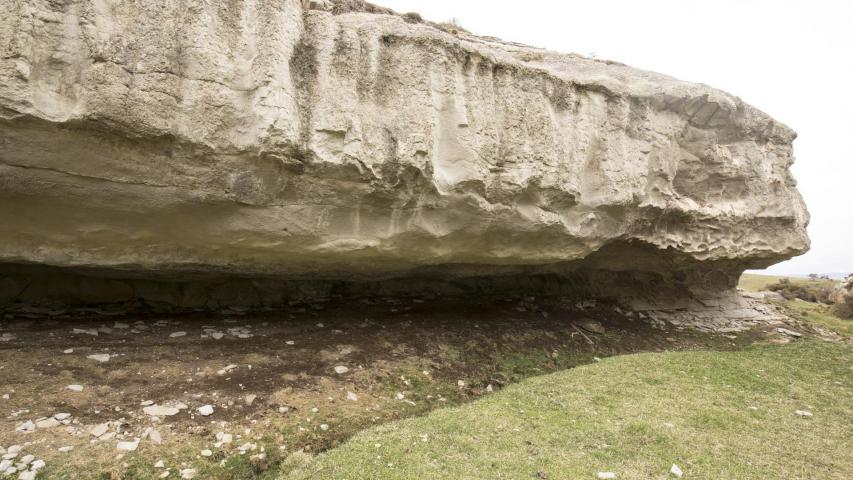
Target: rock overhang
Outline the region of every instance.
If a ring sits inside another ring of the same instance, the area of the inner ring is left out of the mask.
[[[93,2],[21,5],[0,24],[0,43],[7,55],[0,59],[0,215],[7,227],[0,234],[0,255],[9,279],[48,265],[64,275],[186,284],[200,278],[276,278],[296,282],[399,281],[403,279],[528,278],[540,275],[595,278],[613,272],[654,275],[692,291],[727,290],[742,269],[763,267],[806,251],[808,215],[790,172],[795,132],[737,98],[714,89],[617,64],[456,33],[387,13],[365,13],[359,2],[297,2],[269,1],[213,5],[193,1],[186,10],[164,1],[158,11],[131,4],[104,11]]]

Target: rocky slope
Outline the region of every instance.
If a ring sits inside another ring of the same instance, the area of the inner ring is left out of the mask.
[[[280,303],[296,296],[420,290],[569,292],[634,299],[715,297],[731,291],[742,269],[763,267],[807,251],[807,212],[790,173],[795,132],[735,97],[711,88],[609,62],[556,53],[442,29],[359,2],[276,0],[103,2],[91,0],[13,2],[0,16],[0,257],[0,303],[108,303],[134,300],[190,307]]]

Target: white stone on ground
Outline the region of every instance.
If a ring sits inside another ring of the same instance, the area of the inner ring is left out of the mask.
[[[143,412],[150,416],[172,416],[178,414],[180,410],[176,407],[168,406],[155,405],[151,405],[143,408]]]
[[[93,355],[88,355],[87,358],[93,360],[97,361],[101,363],[104,363],[109,361],[111,357],[109,354],[91,354]]]
[[[797,415],[803,417],[812,417],[813,415],[814,414],[810,411],[806,410],[798,410],[794,413]]]
[[[40,419],[35,422],[36,427],[46,429],[53,428],[62,424],[54,418],[50,417],[51,418],[46,418]]]
[[[170,338],[176,338],[183,337],[187,335],[187,333],[183,331],[177,331],[179,332],[174,332],[169,335]]]
[[[135,451],[138,447],[140,441],[137,437],[134,441],[119,441],[117,444],[117,449],[121,451],[126,451],[130,452]]]
[[[71,384],[73,385],[68,385],[66,388],[69,390],[76,392],[80,392],[83,391],[84,387],[82,385],[76,384]]]
[[[616,479],[617,477],[615,473],[611,472],[598,472],[596,477],[600,480],[605,480]]]
[[[354,392],[348,391],[346,397],[347,400],[350,401],[358,401],[358,397]]]
[[[344,374],[348,372],[349,370],[349,368],[345,366],[336,366],[335,368],[334,366],[334,371],[338,374]]]
[[[34,431],[36,427],[34,423],[32,421],[28,420],[27,420],[18,425],[15,430],[19,432],[26,433],[30,433]]]
[[[187,468],[189,469],[184,469],[180,470],[180,474],[182,479],[189,480],[187,479],[192,479],[196,476],[196,472],[197,473],[195,469],[191,469]]]
[[[681,478],[683,475],[683,471],[676,465],[674,463],[671,467],[670,472],[673,475],[678,478]]]
[[[198,408],[197,411],[200,415],[205,416],[209,416],[213,414],[214,412],[214,407],[210,405],[205,405],[203,406]]]
[[[210,449],[205,449],[200,452],[201,456],[206,457],[210,457],[214,454],[213,453]]]
[[[107,423],[101,423],[103,424],[96,425],[89,429],[90,434],[96,437],[100,437],[107,433],[109,426]]]

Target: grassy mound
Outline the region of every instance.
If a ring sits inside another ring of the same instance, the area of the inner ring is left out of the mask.
[[[389,424],[360,433],[343,446],[316,457],[292,455],[283,469],[282,479],[321,478],[348,479],[377,478],[456,478],[461,479],[596,478],[596,472],[615,472],[619,479],[668,479],[671,464],[678,464],[686,478],[721,479],[853,479],[853,458],[850,454],[853,433],[853,349],[849,344],[803,341],[783,346],[762,346],[739,352],[695,352],[642,354],[611,358],[599,363],[528,380],[464,407],[439,410],[427,416]],[[796,414],[798,410],[813,412],[811,417]]]

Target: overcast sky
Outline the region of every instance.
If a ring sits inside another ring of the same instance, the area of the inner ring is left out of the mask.
[[[681,79],[709,84],[738,96],[798,131],[799,137],[795,144],[796,163],[792,169],[813,217],[809,230],[813,245],[809,254],[770,268],[771,272],[784,274],[853,271],[853,65],[853,1],[845,0],[526,0],[372,0],[402,13],[416,11],[428,20],[445,21],[455,17],[463,27],[479,35],[490,35],[552,50],[591,55],[674,76]]]

